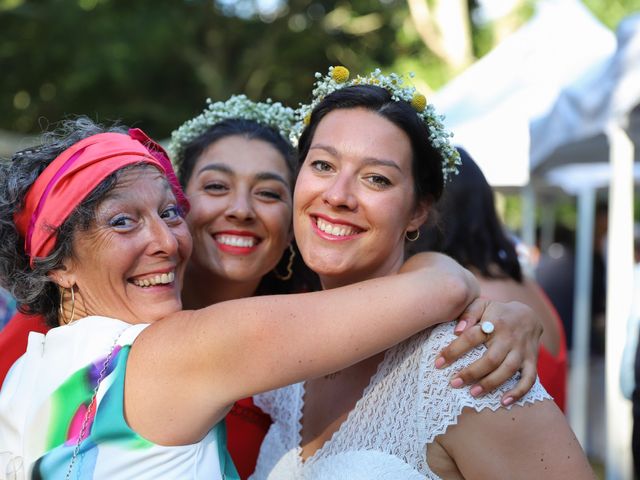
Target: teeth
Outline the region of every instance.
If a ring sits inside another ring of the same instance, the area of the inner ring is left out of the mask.
[[[317,218],[317,225],[320,230],[326,233],[336,236],[343,236],[352,235],[358,233],[358,232],[355,228],[343,225],[332,224],[320,218]]]
[[[156,275],[155,276],[143,279],[137,279],[133,280],[134,284],[141,287],[147,287],[156,285],[160,285],[169,284],[173,282],[175,278],[175,272],[170,272]]]
[[[217,242],[226,245],[240,247],[252,247],[257,243],[257,239],[254,237],[241,236],[231,235],[223,234],[225,235],[217,235],[215,238]]]

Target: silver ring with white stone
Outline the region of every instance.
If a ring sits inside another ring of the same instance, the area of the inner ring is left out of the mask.
[[[494,332],[495,328],[495,326],[492,322],[488,321],[483,321],[480,326],[483,333],[489,335]]]

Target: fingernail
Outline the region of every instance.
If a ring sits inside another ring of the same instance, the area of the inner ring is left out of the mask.
[[[460,320],[456,325],[454,331],[454,333],[462,333],[465,329],[467,325],[467,321],[465,320]]]
[[[513,403],[514,400],[513,397],[508,397],[504,399],[503,400],[502,402],[504,406],[507,406]]]
[[[483,387],[479,385],[474,385],[470,390],[470,394],[475,397],[483,392]]]
[[[441,356],[437,358],[435,362],[435,367],[438,368],[442,368],[445,364],[446,362],[444,357]]]
[[[464,383],[464,381],[459,377],[455,377],[450,383],[453,388],[457,388],[461,387]]]

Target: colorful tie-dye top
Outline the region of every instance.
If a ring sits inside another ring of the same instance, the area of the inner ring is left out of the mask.
[[[154,444],[140,436],[127,425],[123,411],[125,369],[130,348],[137,335],[148,325],[131,325],[115,319],[94,316],[85,318],[68,325],[53,329],[45,335],[30,332],[27,352],[14,364],[0,390],[0,478],[51,479],[202,479],[238,479],[237,474],[226,450],[224,421],[215,426],[203,440],[193,445],[167,447]],[[80,434],[83,439],[75,456]]]

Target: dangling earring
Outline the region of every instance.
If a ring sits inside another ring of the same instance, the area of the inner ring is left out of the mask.
[[[415,230],[415,235],[416,236],[412,237],[410,235],[411,232],[407,231],[405,234],[405,238],[409,241],[411,242],[415,242],[419,237],[420,236],[420,232],[419,230]]]
[[[65,315],[63,305],[64,299],[64,295],[66,288],[61,286],[60,291],[60,296],[59,313],[62,320],[65,325],[71,324],[74,320],[75,312],[75,295],[73,286],[69,289],[71,293],[71,313],[70,318],[71,319],[67,320]]]
[[[291,244],[289,244],[289,249],[290,253],[289,258],[286,269],[287,269],[287,273],[283,275],[283,274],[278,273],[276,269],[273,270],[274,274],[278,279],[282,281],[286,281],[290,279],[293,274],[293,268],[292,270],[293,263],[296,253]]]

